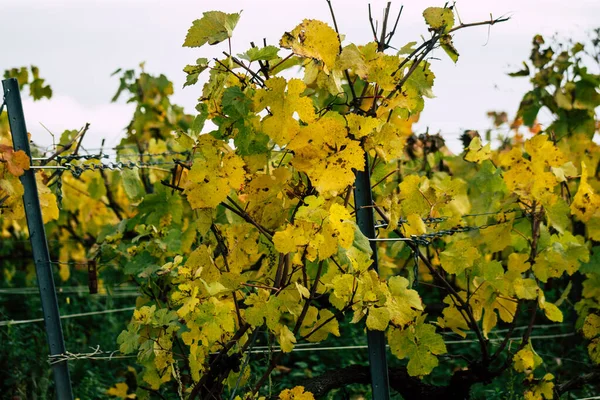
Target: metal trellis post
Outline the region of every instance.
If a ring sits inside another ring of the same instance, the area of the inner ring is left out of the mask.
[[[389,400],[389,383],[387,362],[386,355],[386,343],[384,332],[378,331],[368,330],[367,335],[372,391],[374,400]],[[361,231],[367,238],[371,239],[375,238],[375,233],[372,195],[368,157],[368,155],[365,151],[365,166],[364,171],[357,171],[356,175],[354,197],[357,223]],[[378,272],[377,242],[370,241],[372,251],[373,269]]]
[[[19,178],[24,187],[23,199],[36,271],[50,355],[65,354],[65,347],[59,311],[45,230],[42,217],[34,169],[29,169]],[[10,128],[12,133],[14,151],[23,150],[30,159],[31,155],[18,81],[14,78],[2,81]],[[60,400],[73,400],[73,395],[67,361],[63,361],[52,365],[57,397]]]

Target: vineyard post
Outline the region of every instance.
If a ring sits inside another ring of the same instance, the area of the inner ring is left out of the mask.
[[[373,400],[389,400],[389,383],[387,362],[386,355],[386,343],[385,336],[383,331],[367,330],[369,361],[372,389]],[[357,224],[364,235],[369,239],[375,238],[374,218],[368,154],[365,152],[364,156],[365,160],[365,164],[364,171],[357,171],[355,181],[355,189],[354,193]],[[377,247],[375,241],[370,241],[373,263],[371,268],[378,272],[378,264]]]
[[[20,178],[22,184],[24,188],[23,200],[36,271],[50,355],[65,354],[65,347],[56,293],[45,230],[43,221],[34,170],[28,168]],[[10,128],[12,135],[14,151],[23,150],[31,160],[31,154],[19,87],[17,79],[11,78],[2,81]],[[57,400],[73,400],[73,395],[67,361],[63,361],[52,364]]]

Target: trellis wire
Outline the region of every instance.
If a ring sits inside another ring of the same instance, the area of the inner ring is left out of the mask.
[[[48,361],[50,365],[65,361],[84,360],[107,360],[131,358],[138,358],[134,355],[123,355],[117,354],[121,350],[116,350],[109,352],[102,351],[99,345],[95,347],[89,347],[94,351],[89,353],[73,353],[68,351],[62,354],[52,355],[48,356]]]
[[[76,353],[68,352],[48,357],[50,363],[85,359],[102,360],[108,360],[120,358],[135,358],[138,356],[115,356],[120,350],[115,350],[108,352],[100,350],[98,345],[91,353]],[[316,346],[310,342],[306,344],[297,344],[291,352],[309,352],[359,350],[369,349],[367,344],[339,346]],[[282,352],[281,347],[277,346],[257,346],[253,349],[248,350],[244,353],[251,354],[269,354],[275,352]],[[566,333],[549,335],[534,335],[530,336],[530,340],[547,340],[575,336],[577,332],[570,332]],[[444,340],[445,344],[453,345],[477,343],[478,339],[466,339],[462,340]],[[495,339],[489,339],[490,343],[495,344],[503,341],[504,339],[499,338]],[[512,337],[507,340],[513,342],[522,340],[522,337]],[[576,362],[578,361],[564,358],[560,358]],[[389,348],[388,344],[385,348]]]
[[[66,319],[97,315],[115,313],[127,311],[131,311],[136,309],[136,307],[126,307],[128,308],[113,309],[82,313],[63,315],[60,316],[60,319]],[[5,326],[27,324],[41,322],[45,321],[42,317],[37,319],[21,320],[12,320],[0,321],[0,326]]]
[[[35,296],[39,295],[39,290],[35,287],[26,287],[22,288],[0,288],[0,295],[14,295]],[[88,292],[88,286],[72,286],[70,287],[56,287],[56,294],[80,294]],[[112,288],[110,290],[105,290],[101,293],[97,294],[123,295],[125,294],[130,295],[140,294],[136,287],[132,287],[130,288]]]

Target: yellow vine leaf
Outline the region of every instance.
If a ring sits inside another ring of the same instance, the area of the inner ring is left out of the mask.
[[[18,178],[11,174],[0,180],[0,191],[2,198],[9,196],[2,201],[2,207],[0,207],[0,214],[4,220],[19,220],[25,217],[24,208],[22,198],[24,192],[24,188]]]
[[[348,70],[353,72],[357,75],[363,80],[367,80],[368,76],[368,68],[366,64],[365,58],[358,48],[355,44],[349,44],[343,48],[341,53],[338,58],[336,62],[336,69],[342,70]]]
[[[497,322],[498,316],[505,322],[512,322],[516,313],[517,305],[517,301],[509,296],[507,288],[501,285],[495,285],[491,282],[487,281],[480,277],[473,278],[474,289],[470,301],[474,318],[478,321],[482,319],[483,336],[487,337],[489,332],[496,326]],[[463,294],[467,297],[465,292],[460,292]]]
[[[376,118],[354,114],[349,114],[345,116],[348,126],[349,131],[354,137],[358,139],[371,134],[373,132],[381,125],[381,121]]]
[[[534,300],[538,298],[539,287],[534,279],[528,278],[524,278],[518,277],[513,281],[513,285],[516,296],[521,299],[530,300]]]
[[[352,297],[353,293],[357,286],[358,282],[355,276],[350,274],[342,274],[334,277],[329,285],[332,289],[329,299],[330,303],[339,310],[343,309],[349,302]]]
[[[194,21],[188,32],[183,47],[200,47],[207,43],[210,45],[214,45],[231,37],[234,29],[238,22],[240,17],[240,13],[235,13],[229,14],[219,11],[209,11],[203,13],[203,17]]]
[[[550,321],[557,322],[563,322],[563,315],[559,308],[553,303],[546,302],[544,292],[539,291],[538,299],[538,303],[539,307],[543,310],[546,316]]]
[[[567,182],[568,178],[577,177],[578,173],[577,169],[573,163],[570,161],[558,167],[552,167],[551,169],[554,174],[557,178],[559,182]]]
[[[416,320],[414,324],[408,326],[402,330],[395,328],[388,330],[388,340],[392,353],[401,359],[410,358],[407,367],[409,375],[414,376],[419,376],[428,375],[438,364],[437,355],[445,354],[447,350],[442,336],[436,333],[433,325],[425,323],[425,314]]]
[[[389,323],[390,319],[390,313],[388,309],[384,307],[377,308],[375,307],[370,307],[367,314],[366,325],[368,329],[373,330],[384,331],[387,327]]]
[[[325,340],[330,333],[338,337],[340,336],[339,325],[338,321],[332,312],[326,309],[319,310],[315,307],[310,306],[299,334],[302,336],[311,335],[306,339],[310,342],[319,342]],[[318,326],[318,330],[314,331]]]
[[[201,156],[196,158],[192,167],[188,174],[188,179],[185,185],[185,193],[192,208],[214,208],[227,198],[231,190],[235,189],[239,190],[245,180],[244,161],[238,156],[225,144],[209,135],[202,135],[198,140],[197,154]]]
[[[548,278],[558,278],[565,272],[569,275],[573,275],[578,269],[581,263],[589,261],[589,251],[585,245],[584,237],[579,236],[575,236],[569,232],[566,232],[562,235],[551,235],[549,242],[550,246],[547,247],[537,255],[532,269],[536,277],[543,282],[547,282]]]
[[[581,164],[582,171],[581,172],[581,177],[579,187],[571,205],[571,213],[584,222],[588,222],[592,217],[596,215],[600,207],[600,196],[596,193],[588,182],[588,173],[587,166],[583,161]]]
[[[402,229],[405,237],[409,237],[413,235],[419,236],[427,232],[427,228],[422,218],[417,214],[411,214],[406,217],[406,222],[402,224]]]
[[[334,202],[327,210],[322,197],[309,196],[305,200],[306,205],[299,208],[294,224],[289,224],[286,228],[275,233],[273,240],[276,249],[282,253],[290,253],[306,246],[307,256],[309,260],[313,261],[318,258],[324,260],[337,252],[339,247],[346,249],[351,247],[354,239],[355,229],[350,212],[344,207]]]
[[[591,360],[596,364],[600,364],[600,338],[594,338],[588,346],[588,353],[590,357]]]
[[[448,32],[454,25],[454,19],[453,10],[450,8],[433,7],[429,7],[423,12],[423,16],[427,24],[434,30],[438,30],[444,28],[444,32]]]
[[[298,134],[300,127],[298,120],[294,118],[294,113],[297,113],[300,120],[306,123],[310,123],[314,121],[316,117],[312,100],[306,96],[301,96],[307,86],[300,79],[291,79],[286,83],[285,79],[281,77],[275,77],[266,81],[264,89],[257,90],[254,97],[254,103],[255,111],[259,112],[267,107],[271,113],[262,120],[262,129],[274,142],[280,146],[286,145]]]
[[[481,143],[481,139],[477,136],[471,140],[469,145],[467,154],[465,156],[465,160],[476,163],[480,163],[485,160],[489,160],[491,157],[491,153],[490,142],[483,147]]]
[[[283,352],[290,352],[293,350],[296,339],[292,331],[285,325],[280,325],[278,332],[278,338],[281,348]]]
[[[442,328],[449,328],[455,333],[459,335],[464,338],[468,335],[463,331],[470,329],[470,327],[461,313],[456,307],[456,305],[451,296],[446,296],[444,303],[448,305],[443,309],[442,317],[438,317],[436,324]]]
[[[290,32],[286,32],[280,41],[280,46],[284,48],[290,49],[296,54],[300,56],[313,58],[323,62],[327,71],[331,70],[334,66],[339,51],[340,43],[337,33],[327,24],[317,20],[312,20],[306,19]]]
[[[43,180],[41,174],[36,174],[36,180],[38,188],[39,199],[42,212],[43,222],[46,223],[50,221],[58,219],[59,215],[59,211],[56,197],[46,185]]]
[[[533,349],[530,342],[528,344],[516,353],[513,358],[513,366],[516,371],[521,372],[529,372],[535,369],[542,364],[543,360],[539,356]]]
[[[322,194],[329,197],[337,195],[355,181],[355,176],[353,170],[364,170],[364,153],[359,142],[347,137],[347,128],[344,120],[339,114],[328,113],[325,117],[301,127],[299,133],[290,143],[288,148],[296,153],[291,164],[300,171],[305,172],[309,177],[315,188]]]
[[[282,391],[279,395],[279,400],[315,400],[313,394],[309,392],[305,392],[305,388],[302,386],[297,386],[292,389],[286,389]]]
[[[566,158],[558,148],[548,139],[547,135],[538,135],[533,138],[525,142],[524,148],[530,159],[524,157],[522,149],[518,147],[514,147],[511,151],[500,155],[500,165],[508,169],[504,172],[503,178],[509,189],[525,199],[529,199],[543,201],[548,194],[554,192],[554,188],[559,182],[556,176],[551,170],[552,167],[558,167],[567,162]]]
[[[405,178],[399,186],[400,192],[400,198],[402,209],[405,215],[416,214],[420,215],[422,217],[428,217],[431,211],[432,205],[429,199],[421,189],[422,185],[425,189],[428,185],[428,182],[425,177],[420,177],[416,175],[410,175],[405,177]]]
[[[127,384],[123,382],[119,382],[121,383],[116,383],[114,387],[109,388],[106,392],[107,395],[116,397],[120,399],[135,399],[137,395],[133,394],[128,394],[128,392],[129,388]]]
[[[378,51],[378,44],[375,42],[371,42],[364,46],[359,46],[359,49],[365,61],[367,68],[367,80],[376,83],[379,87],[385,91],[390,92],[395,89],[396,85],[401,77],[401,73],[397,71],[399,65],[401,61],[400,57],[393,55],[388,55]]]
[[[409,281],[405,277],[395,276],[388,280],[389,295],[387,295],[386,306],[389,311],[391,321],[397,326],[403,326],[414,320],[424,309],[421,298],[416,290],[409,289]]]
[[[592,339],[600,335],[600,316],[596,314],[589,314],[586,318],[582,329],[584,337],[587,339]]]
[[[384,124],[367,138],[365,145],[365,150],[374,150],[381,158],[387,162],[401,157],[404,152],[406,141],[411,134],[411,129],[404,129],[396,124],[390,122]]]
[[[541,400],[545,399],[550,400],[554,398],[554,383],[551,381],[555,378],[551,373],[547,373],[534,385],[530,387],[525,391],[524,396],[524,400]]]
[[[277,168],[269,174],[254,174],[245,186],[243,192],[239,197],[245,204],[245,208],[252,218],[267,229],[277,229],[284,223],[287,215],[286,210],[290,206],[295,205],[297,201],[289,199],[286,193],[287,186],[292,176],[291,171],[286,168]]]
[[[451,243],[453,244],[450,246],[440,254],[440,259],[442,266],[448,273],[455,274],[460,274],[466,269],[472,267],[475,261],[480,258],[480,254],[477,248],[473,247],[468,240],[459,240]]]

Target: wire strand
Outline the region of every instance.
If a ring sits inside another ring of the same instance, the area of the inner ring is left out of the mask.
[[[127,311],[131,311],[136,309],[136,307],[129,307],[125,308],[107,310],[90,312],[65,315],[61,315],[59,319],[66,319],[97,315],[114,313]],[[45,318],[37,318],[39,319],[21,320],[14,320],[0,321],[0,326],[7,326],[43,322]]]

